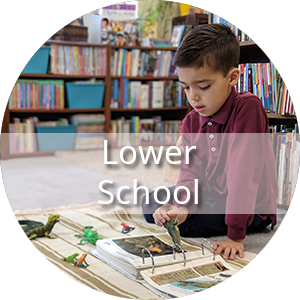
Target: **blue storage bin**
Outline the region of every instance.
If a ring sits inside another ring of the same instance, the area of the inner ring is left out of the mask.
[[[38,150],[43,151],[67,150],[73,149],[76,129],[76,125],[69,125],[67,126],[36,126],[38,149]]]
[[[67,82],[66,84],[67,104],[70,109],[76,109],[97,108],[101,108],[103,105],[104,94],[105,88],[105,82],[99,82],[87,84],[80,84],[72,82]]]
[[[37,51],[32,57],[23,70],[22,73],[44,74],[46,74],[48,69],[49,56],[50,50],[50,45],[43,45],[42,47],[37,50]]]

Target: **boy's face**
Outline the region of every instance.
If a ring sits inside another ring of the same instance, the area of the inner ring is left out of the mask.
[[[231,69],[225,77],[221,72],[215,71],[206,65],[202,68],[188,67],[177,67],[178,76],[190,104],[201,116],[208,117],[218,112],[228,98],[231,93],[232,88],[238,81],[239,72],[237,68]]]

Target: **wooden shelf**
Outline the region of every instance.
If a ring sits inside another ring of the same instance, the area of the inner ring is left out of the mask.
[[[161,77],[145,76],[141,77],[135,76],[136,77],[124,76],[111,76],[111,79],[115,79],[128,78],[130,80],[136,80],[145,81],[162,80],[178,80],[178,78],[177,76]]]
[[[23,153],[9,154],[9,157],[7,158],[20,158],[29,157],[46,156],[50,156],[54,155],[54,152],[56,151],[37,151],[35,152],[27,153]]]
[[[111,109],[112,112],[139,112],[144,111],[142,112],[151,111],[157,111],[174,110],[187,110],[188,108],[188,106],[183,106],[185,107],[172,107],[154,108],[150,108],[144,109],[140,108],[130,109],[132,108],[128,109],[119,108],[117,109]]]
[[[25,73],[21,73],[20,76],[22,78],[38,78],[57,79],[94,79],[92,78],[101,79],[105,79],[106,75],[75,75],[57,74],[39,74]]]
[[[269,113],[267,113],[268,118],[271,119],[287,120],[297,120],[297,117],[294,115],[281,115]]]
[[[103,108],[82,109],[70,109],[67,108],[63,109],[55,109],[51,110],[41,109],[13,109],[9,110],[11,114],[12,113],[25,113],[23,114],[30,113],[39,113],[46,114],[69,113],[83,113],[87,112],[92,113],[104,112],[105,109]]]
[[[105,47],[108,45],[102,44],[96,44],[80,41],[70,41],[52,40],[48,40],[48,41],[44,43],[47,45],[55,44],[58,45],[78,46],[93,47]]]
[[[114,49],[126,49],[131,50],[135,49],[146,50],[150,51],[157,50],[174,51],[178,50],[177,49],[176,47],[149,47],[133,46],[126,46],[128,45],[121,46],[111,45],[111,48]]]
[[[240,42],[240,47],[257,47],[257,46],[255,42],[251,40],[252,41],[246,41]]]

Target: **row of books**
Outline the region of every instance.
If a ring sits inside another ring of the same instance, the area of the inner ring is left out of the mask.
[[[34,152],[38,150],[36,134],[36,126],[43,127],[49,127],[66,126],[70,125],[68,119],[64,118],[60,118],[54,121],[41,121],[35,116],[31,117],[22,119],[18,118],[13,118],[12,121],[14,122],[9,124],[9,149],[11,154],[22,153],[30,153]]]
[[[142,119],[138,116],[132,116],[131,119],[125,119],[125,117],[115,120],[111,120],[111,135],[110,135],[113,148],[114,147],[120,147],[132,145],[132,146],[145,145],[175,145],[181,133],[181,129],[182,121],[178,120],[162,120],[161,116],[155,116],[152,118],[142,118]]]
[[[9,109],[63,109],[65,105],[65,95],[64,80],[34,80],[18,79],[11,93],[9,100]]]
[[[172,64],[173,59],[176,51],[166,50],[153,50],[129,49],[121,48],[114,50],[111,59],[111,76],[120,76],[141,77],[145,76],[162,77],[176,76],[175,68]]]
[[[231,23],[224,19],[218,16],[213,14],[212,17],[212,23],[220,23],[225,25],[231,28],[231,29],[237,38],[240,42],[249,41],[252,39],[237,27]]]
[[[277,203],[281,205],[289,206],[292,199],[297,181],[298,175],[299,166],[300,158],[300,143],[299,134],[296,129],[290,132],[271,133],[271,138],[274,152],[276,160],[276,165],[278,185],[278,194]]]
[[[74,75],[106,75],[107,58],[106,47],[79,46],[63,45],[52,44],[50,52],[50,64],[49,73],[53,74]]]
[[[23,119],[17,118],[13,118],[13,122],[9,124],[9,148],[11,154],[20,153],[30,153],[38,150],[37,144],[36,126],[43,127],[48,127],[67,126],[71,124],[76,126],[76,130],[74,142],[74,149],[89,149],[102,148],[104,143],[105,124],[105,116],[102,114],[79,114],[71,116],[70,121],[66,118],[61,118],[51,121],[41,121],[35,116]]]
[[[10,154],[23,153],[31,153],[37,151],[37,144],[36,139],[34,134],[35,130],[35,123],[39,120],[35,117],[31,117],[23,120],[16,118],[13,119],[13,123],[9,123],[9,148]]]
[[[244,91],[248,91],[254,94],[259,97],[263,104],[266,111],[272,113],[283,115],[295,115],[295,110],[290,95],[286,86],[282,78],[275,67],[273,63],[248,63],[244,64],[239,64],[240,78],[237,84],[236,88],[238,92]]]
[[[89,149],[98,149],[103,148],[105,136],[105,118],[104,114],[75,114],[70,119],[71,123],[76,126],[76,130],[74,142],[74,149],[78,150]]]
[[[111,101],[110,108],[146,108],[178,107],[187,106],[187,98],[181,87],[181,83],[178,81],[169,80],[149,81],[144,82],[140,81],[131,81],[127,78],[123,78],[119,79],[113,79],[111,87]]]

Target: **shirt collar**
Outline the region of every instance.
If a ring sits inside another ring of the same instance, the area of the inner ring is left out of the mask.
[[[208,117],[203,117],[199,115],[200,117],[200,125],[202,129],[206,123],[210,120],[217,123],[224,125],[228,119],[232,110],[232,108],[233,102],[236,97],[237,93],[234,87],[233,87],[230,95],[221,108],[216,114]]]

